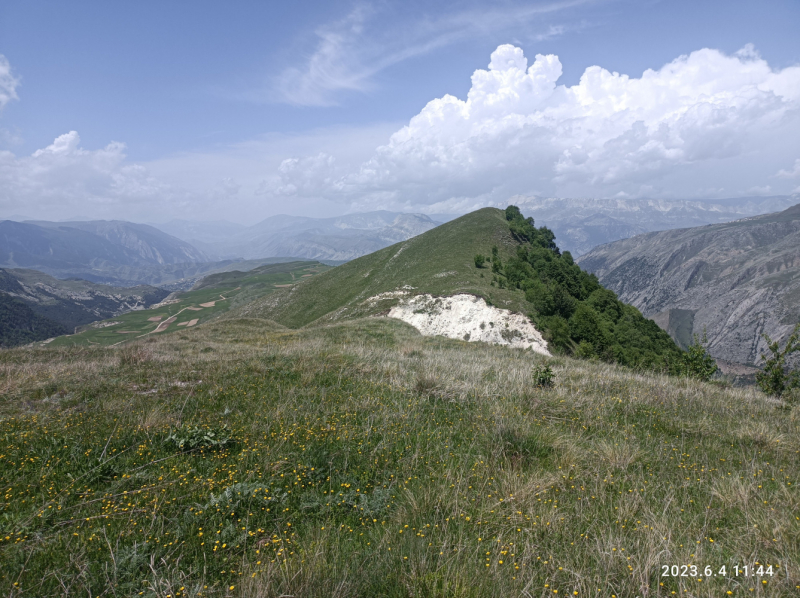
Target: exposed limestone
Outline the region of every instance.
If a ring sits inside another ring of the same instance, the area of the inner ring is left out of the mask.
[[[401,320],[413,326],[425,336],[441,336],[473,342],[479,341],[520,348],[529,348],[538,353],[549,355],[546,343],[539,332],[526,316],[488,305],[482,298],[471,295],[461,294],[448,297],[435,297],[424,293],[402,301],[390,310],[388,316]]]

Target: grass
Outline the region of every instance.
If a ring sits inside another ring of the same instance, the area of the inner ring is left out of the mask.
[[[597,362],[542,357],[529,352],[418,335],[411,327],[387,319],[365,319],[294,331],[258,319],[228,319],[110,349],[95,347],[26,348],[0,352],[0,490],[0,592],[6,596],[384,596],[388,597],[581,596],[796,596],[800,585],[800,413],[754,391],[635,372]],[[728,576],[661,577],[664,564],[726,567]],[[774,576],[732,576],[734,566],[773,566]],[[542,388],[533,383],[534,372],[547,364],[553,369],[554,387]]]
[[[303,327],[313,322],[329,322],[383,313],[399,301],[397,296],[386,296],[379,300],[368,300],[373,297],[407,287],[415,288],[415,294],[449,295],[464,293],[482,297],[498,307],[521,313],[529,313],[532,309],[521,290],[503,289],[493,286],[491,264],[479,269],[475,267],[474,256],[477,250],[489,255],[495,245],[503,262],[516,253],[519,243],[512,238],[503,210],[485,207],[410,239],[341,265],[292,289],[285,289],[261,300],[257,300],[233,312],[232,316],[268,318],[291,328]]]
[[[65,346],[109,346],[122,344],[128,341],[177,331],[195,321],[191,326],[210,321],[237,305],[247,302],[255,296],[262,297],[324,271],[330,268],[317,262],[296,261],[284,263],[265,265],[249,272],[236,271],[214,274],[205,278],[192,290],[176,294],[173,301],[160,307],[130,312],[86,326],[77,334],[58,337],[47,343],[54,347]],[[173,317],[177,318],[169,324],[162,324]]]

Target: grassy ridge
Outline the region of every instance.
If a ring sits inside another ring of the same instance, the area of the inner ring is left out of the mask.
[[[485,208],[471,213],[410,239],[339,266],[292,289],[284,290],[262,300],[256,301],[231,314],[235,317],[264,317],[293,328],[304,326],[317,320],[332,321],[378,313],[387,309],[397,302],[396,298],[364,303],[371,297],[407,286],[413,287],[417,292],[444,295],[467,293],[483,297],[499,307],[526,314],[530,309],[522,291],[490,287],[492,275],[489,271],[476,269],[473,259],[476,251],[491,252],[492,246],[497,246],[502,260],[514,256],[518,242],[513,239],[503,212],[493,208]]]
[[[17,349],[0,353],[0,483],[4,492],[0,508],[0,591],[9,596],[112,595],[178,596],[709,596],[796,596],[800,585],[800,411],[769,401],[752,389],[732,389],[655,375],[643,375],[597,362],[544,358],[528,352],[421,336],[400,322],[372,319],[296,331],[252,319],[220,321],[112,350],[74,347],[46,350]],[[773,565],[774,577],[661,577],[661,565],[749,565]],[[169,435],[190,435],[195,426],[232,440],[217,448],[178,449]],[[554,390],[532,386],[532,370],[545,359],[557,373]]]
[[[265,265],[248,272],[237,271],[214,274],[203,279],[190,291],[175,294],[175,298],[171,303],[150,309],[131,312],[86,326],[79,334],[57,337],[50,346],[70,346],[115,345],[153,335],[175,332],[195,320],[192,326],[209,321],[238,305],[244,304],[256,297],[261,297],[327,270],[329,267],[317,262],[297,261],[293,262]],[[162,323],[174,316],[176,320],[165,327]]]

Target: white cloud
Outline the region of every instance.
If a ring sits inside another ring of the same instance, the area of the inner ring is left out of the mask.
[[[731,57],[711,48],[697,51],[635,78],[593,66],[585,70],[579,84],[569,87],[557,84],[562,66],[557,56],[538,55],[530,67],[521,49],[503,44],[492,55],[488,70],[476,70],[466,100],[447,95],[431,101],[357,169],[341,168],[334,159],[295,159],[279,172],[281,179],[274,191],[314,195],[367,205],[455,205],[501,201],[519,192],[566,196],[698,196],[713,188],[731,196],[765,184],[783,163],[800,153],[800,66],[774,70],[750,46]],[[791,192],[776,187],[771,192]]]
[[[782,178],[795,178],[800,177],[800,158],[795,160],[793,168],[790,170],[781,169],[775,176]]]
[[[18,99],[16,89],[19,85],[19,79],[12,75],[10,63],[4,55],[0,54],[0,110],[12,100]]]
[[[319,28],[315,33],[319,39],[317,48],[303,68],[289,67],[279,77],[276,83],[278,92],[284,101],[294,104],[323,106],[333,104],[333,93],[345,90],[365,90],[368,86],[367,78],[372,74],[373,69],[358,63],[356,53],[363,30],[368,11],[365,6],[359,6],[344,19],[334,24]]]
[[[20,211],[26,213],[34,212],[42,217],[67,216],[70,212],[107,217],[115,214],[132,212],[131,208],[157,206],[171,195],[169,186],[152,178],[144,167],[134,164],[126,164],[125,144],[114,142],[99,150],[85,150],[80,147],[80,138],[77,132],[72,131],[56,138],[52,144],[27,156],[19,157],[8,151],[0,152],[0,207],[5,212]]]
[[[327,163],[317,156],[330,156],[335,149],[338,165],[354,167],[368,159],[375,147],[399,127],[399,123],[379,123],[359,128],[333,127],[294,135],[272,134],[203,152],[184,152],[144,163],[130,162],[123,143],[114,142],[101,149],[84,149],[77,131],[72,131],[60,136],[47,146],[26,156],[0,150],[0,217],[22,213],[35,218],[55,220],[79,216],[105,219],[118,218],[150,222],[166,221],[174,218],[197,219],[228,219],[248,224],[275,213],[308,214],[331,216],[342,213],[346,207],[318,197],[307,197],[307,186],[292,196],[287,188],[275,194],[282,181],[278,172],[288,153],[311,154],[312,158],[299,160],[305,165],[318,161],[322,167]]]

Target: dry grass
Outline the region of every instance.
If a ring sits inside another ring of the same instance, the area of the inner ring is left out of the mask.
[[[253,320],[234,320],[199,327],[176,336],[120,349],[9,351],[0,355],[0,378],[5,398],[0,405],[0,471],[6,495],[0,514],[2,526],[0,589],[7,595],[66,595],[111,593],[159,596],[619,596],[796,595],[800,585],[799,425],[797,408],[787,410],[752,389],[731,389],[610,366],[478,344],[418,337],[409,327],[393,321],[369,320],[292,332]],[[221,431],[223,424],[237,440],[236,448],[202,454],[169,452],[163,438],[180,422]],[[780,574],[762,579],[661,577],[662,565],[734,565],[771,564]],[[533,368],[546,362],[556,374],[554,389],[537,389],[532,381]],[[268,487],[272,496],[292,490],[268,513],[261,492]],[[231,509],[209,508],[209,496],[226,496]]]

